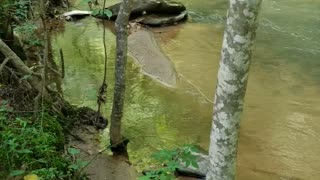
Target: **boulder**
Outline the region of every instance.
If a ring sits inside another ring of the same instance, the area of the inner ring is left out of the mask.
[[[74,10],[72,10],[72,11],[64,13],[62,16],[63,17],[67,20],[78,19],[82,18],[86,16],[90,16],[92,12],[90,11]]]
[[[186,7],[181,3],[169,0],[134,0],[132,6],[132,10],[130,16],[131,20],[137,19],[140,23],[148,25],[158,26],[162,25],[171,24],[177,22],[186,18],[187,16]],[[106,8],[112,12],[111,20],[115,20],[118,14],[120,8],[121,2]],[[97,18],[105,18],[104,16],[97,14],[92,15]]]
[[[149,25],[152,26],[157,26],[164,25],[173,24],[182,20],[186,18],[187,17],[187,13],[188,12],[184,11],[177,15],[146,15],[141,17],[136,20],[136,22],[143,24]]]

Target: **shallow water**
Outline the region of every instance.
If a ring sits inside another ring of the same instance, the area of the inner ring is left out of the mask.
[[[311,179],[319,179],[320,155],[320,97],[320,1],[312,0],[286,0],[268,1],[264,0],[262,9],[252,65],[250,71],[249,81],[245,105],[245,111],[242,119],[239,146],[238,169],[238,179],[244,180]],[[195,0],[182,0],[188,7],[191,17],[187,22],[156,35],[163,50],[171,59],[175,65],[180,78],[176,89],[170,89],[143,75],[139,71],[139,67],[130,59],[128,63],[128,74],[125,112],[123,120],[124,124],[123,133],[132,140],[129,145],[131,160],[139,169],[143,168],[149,160],[146,156],[157,149],[176,147],[183,144],[190,143],[198,144],[204,149],[208,149],[212,114],[212,99],[214,93],[223,31],[223,21],[227,5],[225,1]],[[55,48],[62,47],[64,51],[66,62],[66,77],[64,81],[64,88],[65,96],[73,103],[79,105],[86,105],[96,108],[96,92],[102,81],[103,65],[102,25],[92,18],[88,18],[76,23],[65,23],[65,32],[55,37]],[[110,86],[108,92],[108,101],[104,109],[105,114],[109,117],[112,99],[115,38],[112,32],[107,28],[109,60],[108,65],[108,79]]]

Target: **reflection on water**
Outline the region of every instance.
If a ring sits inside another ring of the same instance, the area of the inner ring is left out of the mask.
[[[261,16],[261,21],[257,36],[256,46],[250,74],[244,114],[240,133],[238,167],[238,179],[244,180],[311,179],[319,179],[320,155],[320,101],[319,97],[320,91],[320,32],[319,28],[320,20],[320,2],[312,0],[285,0],[283,1],[264,1]],[[191,18],[189,22],[155,35],[163,49],[173,61],[180,76],[178,88],[172,89],[166,88],[139,73],[139,68],[132,61],[128,62],[126,104],[124,118],[124,134],[132,140],[129,147],[132,162],[140,167],[148,160],[146,156],[157,149],[174,147],[188,143],[198,144],[204,149],[208,149],[209,133],[211,127],[212,109],[212,103],[207,100],[212,99],[214,92],[223,31],[223,22],[226,6],[226,1],[195,0],[183,0],[190,10]],[[73,103],[79,105],[86,105],[96,108],[96,92],[102,80],[103,67],[102,26],[93,19],[89,18],[82,20],[82,25],[67,22],[64,33],[56,37],[55,46],[64,48],[66,63],[66,77],[64,81],[65,96]],[[114,34],[107,32],[109,50],[108,77],[110,84],[108,92],[108,102],[105,109],[106,116],[110,114],[113,90],[114,42]]]

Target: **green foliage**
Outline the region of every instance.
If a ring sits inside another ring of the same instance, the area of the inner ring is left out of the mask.
[[[29,7],[31,4],[31,0],[17,0],[19,1],[14,1],[14,4],[13,4],[15,8],[14,15],[19,19],[25,21],[27,18],[28,11]]]
[[[84,177],[79,171],[89,163],[75,158],[74,156],[79,153],[79,150],[72,148],[68,149],[68,154],[63,153],[64,137],[63,130],[60,124],[55,117],[45,114],[43,118],[43,123],[37,122],[33,122],[29,117],[15,117],[12,112],[12,107],[4,100],[0,100],[0,161],[1,163],[0,168],[4,170],[5,174],[0,173],[0,177],[11,176],[21,176],[32,173],[37,175],[43,179],[68,179],[72,177],[74,179],[80,179]]]
[[[35,32],[38,27],[32,22],[28,21],[19,26],[16,26],[14,30],[18,33],[20,37],[26,41],[26,43],[32,46],[42,46],[43,42],[37,37]]]
[[[3,0],[0,4],[0,17],[15,17],[21,21],[23,21],[27,20],[27,16],[29,8],[31,4],[31,0]]]
[[[81,152],[77,149],[73,148],[68,148],[68,153],[73,156],[78,154]]]
[[[35,24],[28,21],[28,12],[30,8],[31,2],[31,0],[16,0],[18,1],[10,0],[4,0],[4,1],[0,3],[0,34],[3,33],[7,32],[9,28],[9,23],[13,28],[14,26],[14,31],[18,34],[25,43],[30,45],[33,46],[40,46],[42,45],[42,41],[37,37],[35,31],[38,27]]]
[[[73,171],[78,171],[82,169],[88,165],[90,163],[86,161],[82,161],[81,159],[76,159],[71,162],[73,163],[69,165],[68,168]],[[80,153],[81,152],[77,149],[73,148],[68,148],[68,153],[73,157]]]
[[[95,9],[94,11],[93,9],[92,16],[94,16],[104,18],[110,19],[113,14],[111,10],[107,9]]]
[[[185,164],[187,167],[191,165],[192,166],[197,168],[198,166],[196,159],[196,156],[195,156],[191,153],[199,151],[194,146],[190,145],[187,145],[173,150],[169,150],[165,149],[157,152],[158,153],[153,154],[152,157],[156,162],[155,166],[157,167],[157,168],[149,170],[150,171],[146,172],[144,176],[139,177],[139,180],[148,180],[152,179],[159,180],[170,180],[175,179],[175,178],[174,174],[177,169],[181,168],[181,164]]]

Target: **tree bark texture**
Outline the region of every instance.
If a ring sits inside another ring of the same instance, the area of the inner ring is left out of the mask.
[[[208,172],[206,178],[208,180],[231,180],[235,179],[236,173],[236,164],[238,137],[241,115],[243,111],[244,100],[248,77],[249,68],[252,54],[253,44],[255,37],[257,25],[257,18],[260,6],[262,0],[230,0],[225,31],[223,41],[220,66],[218,73],[218,78],[215,97],[212,127],[210,138],[209,159],[210,157]]]
[[[110,139],[113,151],[113,152],[118,151],[122,149],[124,144],[123,139],[121,133],[121,121],[123,113],[124,100],[125,94],[126,69],[127,55],[127,40],[128,32],[127,27],[129,19],[131,7],[131,0],[123,0],[120,9],[119,14],[117,18],[115,23],[116,31],[116,51],[115,74],[115,78],[114,97],[112,111],[111,116],[110,135]]]

